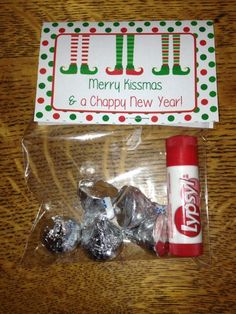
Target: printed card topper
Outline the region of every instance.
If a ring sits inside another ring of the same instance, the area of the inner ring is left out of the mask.
[[[100,22],[96,23],[82,22],[44,23],[42,31],[35,112],[35,121],[40,123],[77,124],[156,124],[212,127],[214,122],[218,120],[214,35],[212,21],[152,21],[148,22]]]

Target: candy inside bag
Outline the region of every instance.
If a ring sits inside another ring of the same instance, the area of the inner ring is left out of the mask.
[[[94,221],[89,223],[90,224],[85,225],[82,231],[82,245],[83,247],[91,257],[97,260],[101,260],[114,259],[118,254],[121,249],[123,238],[122,232],[120,228],[119,228],[110,221],[109,221],[107,217],[102,215],[95,217]]]
[[[115,216],[113,204],[119,190],[112,185],[102,180],[86,180],[88,179],[79,181],[78,193],[81,204],[84,211],[84,219],[87,223],[88,219],[92,222],[98,215],[102,214],[108,217],[108,219],[112,219]]]

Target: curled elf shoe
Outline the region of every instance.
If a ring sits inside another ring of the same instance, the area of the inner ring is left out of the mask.
[[[129,75],[141,75],[144,71],[142,67],[140,67],[139,70],[135,70],[134,68],[127,68],[126,70],[126,74]]]
[[[161,69],[158,71],[157,68],[154,67],[152,70],[152,73],[155,75],[169,75],[170,71],[169,66],[167,65],[162,65]]]
[[[116,68],[113,70],[111,68],[107,67],[106,69],[106,73],[109,75],[122,75],[123,73],[123,68],[114,67]]]
[[[92,70],[90,69],[89,68],[88,64],[82,64],[80,68],[80,72],[81,74],[92,75],[96,74],[98,72],[98,68],[96,67],[95,66]]]
[[[185,71],[181,69],[180,65],[174,65],[172,71],[173,75],[187,75],[190,73],[190,69],[188,66]]]
[[[64,66],[61,66],[60,68],[60,72],[63,74],[77,74],[78,69],[77,68],[77,64],[75,63],[71,63],[68,68],[67,70]]]

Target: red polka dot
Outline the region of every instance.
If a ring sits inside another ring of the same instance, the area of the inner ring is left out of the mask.
[[[200,71],[201,75],[206,75],[207,74],[207,70],[205,69],[203,69]]]
[[[200,43],[201,46],[205,46],[206,45],[206,41],[205,40],[201,40]]]
[[[38,97],[37,102],[40,104],[44,103],[44,98],[39,98]]]
[[[91,115],[87,115],[86,118],[87,121],[92,121],[93,120],[93,116]]]
[[[120,116],[119,119],[120,122],[124,122],[125,121],[125,117],[124,116]]]
[[[60,28],[59,31],[60,33],[64,33],[65,32],[65,28]]]
[[[90,31],[91,33],[95,33],[96,32],[96,28],[91,28]]]
[[[191,115],[185,115],[184,119],[187,121],[190,121],[192,119]]]
[[[41,68],[40,70],[40,74],[45,74],[46,73],[46,69],[45,68]]]
[[[152,29],[152,33],[153,31],[154,33],[158,32],[158,28],[157,27],[153,27]]]
[[[190,30],[190,28],[188,27],[184,27],[183,30],[185,32],[189,32]]]
[[[42,43],[43,46],[47,46],[48,45],[48,41],[46,40],[45,39]]]
[[[157,116],[153,116],[151,119],[151,121],[155,123],[156,122],[158,121],[158,117]]]
[[[126,33],[127,32],[127,28],[123,27],[122,29],[121,27],[121,31],[122,33]]]
[[[53,116],[54,119],[59,119],[60,118],[60,114],[58,113],[54,113]]]
[[[206,99],[202,99],[201,102],[202,105],[207,105],[208,104],[208,100]]]

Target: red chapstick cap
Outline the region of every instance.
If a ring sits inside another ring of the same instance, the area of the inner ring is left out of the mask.
[[[183,135],[178,135],[166,139],[166,159],[167,167],[173,166],[188,165],[198,165],[198,159],[197,138],[193,136]]]

